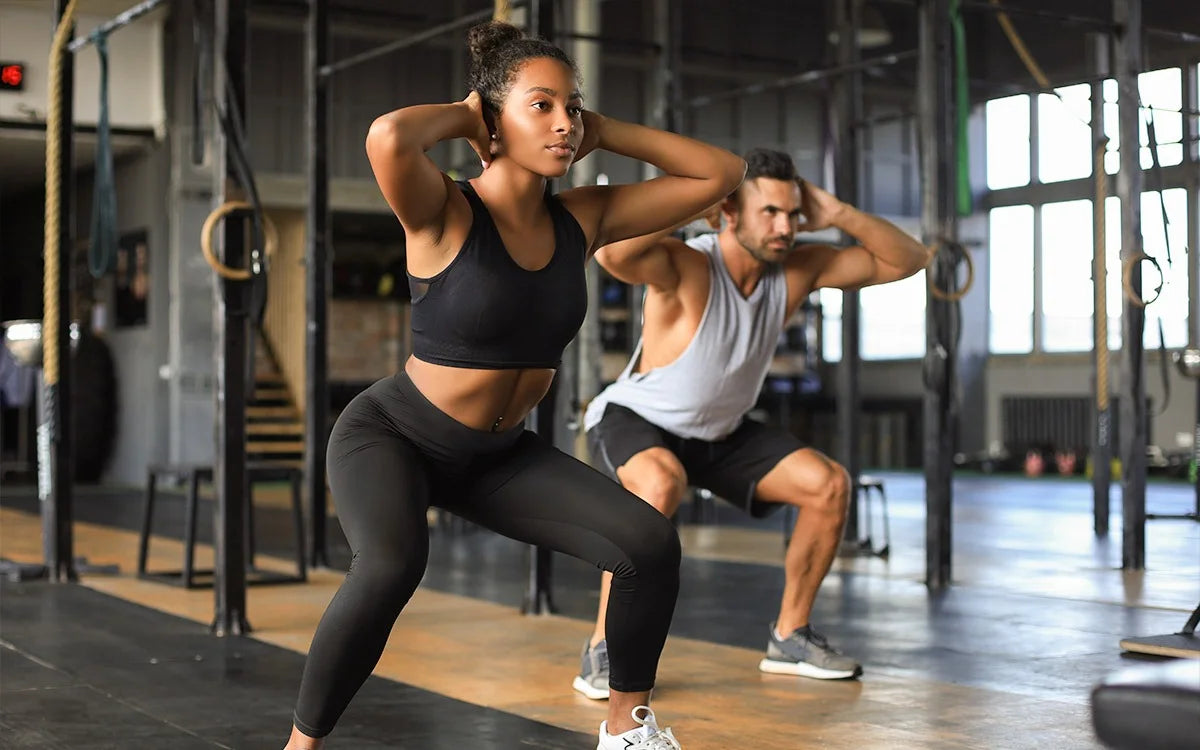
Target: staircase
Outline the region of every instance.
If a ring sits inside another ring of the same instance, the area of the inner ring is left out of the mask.
[[[304,453],[304,426],[302,416],[294,403],[274,358],[263,341],[259,340],[255,349],[255,382],[246,407],[247,457],[249,461],[265,461],[302,468]]]

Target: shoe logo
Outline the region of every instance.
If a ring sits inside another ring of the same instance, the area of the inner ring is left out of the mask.
[[[625,738],[624,740],[626,748],[633,747],[635,743],[634,744],[634,740],[629,738]]]

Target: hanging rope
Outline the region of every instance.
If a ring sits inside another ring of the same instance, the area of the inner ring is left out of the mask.
[[[1006,13],[1002,10],[1002,6],[999,0],[990,0],[991,4],[997,8],[995,15],[1011,45],[1039,86],[1044,89],[1053,89],[1051,82],[1042,70],[1024,43],[1020,35]]]
[[[510,0],[495,0],[494,7],[493,20],[501,22],[510,23],[512,14],[511,9],[511,4]]]
[[[960,216],[969,216],[972,212],[972,197],[970,185],[968,116],[970,110],[969,87],[969,77],[967,61],[967,40],[960,0],[951,0],[950,11],[953,40],[955,71],[954,81],[955,105],[956,182],[955,187],[956,208]]]
[[[60,246],[59,229],[61,210],[59,195],[61,189],[60,168],[62,155],[56,135],[61,123],[62,64],[66,54],[77,0],[69,0],[53,36],[50,51],[48,69],[49,76],[48,105],[46,124],[47,141],[46,152],[46,191],[44,237],[44,261],[43,364],[45,383],[49,386],[57,385],[59,378],[58,341],[60,322],[59,297],[58,293],[61,271],[59,261]]]
[[[92,37],[99,59],[99,97],[96,156],[88,262],[89,271],[95,279],[114,269],[117,251],[117,233],[116,196],[110,126],[108,85],[109,79],[107,32],[97,30]]]

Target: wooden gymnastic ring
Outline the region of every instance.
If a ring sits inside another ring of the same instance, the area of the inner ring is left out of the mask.
[[[961,244],[951,243],[960,248],[967,267],[967,276],[962,289],[955,292],[948,292],[943,290],[935,285],[929,269],[939,252],[943,251],[944,244],[941,240],[933,245],[929,260],[926,265],[926,274],[928,287],[930,295],[941,301],[956,302],[964,298],[973,286],[975,274],[974,264],[969,252]]]
[[[217,258],[212,248],[212,233],[219,221],[234,211],[253,211],[254,207],[248,203],[240,201],[227,201],[209,214],[203,225],[201,235],[201,248],[203,256],[216,273],[224,278],[231,280],[244,281],[250,279],[252,274],[249,269],[235,269],[227,266]],[[269,217],[264,212],[261,216],[264,233],[265,254],[269,258],[273,256],[278,240],[277,230]]]
[[[1158,300],[1165,284],[1165,276],[1157,260],[1142,251],[1132,255],[1123,262],[1122,273],[1122,286],[1126,299],[1134,305],[1144,308]],[[1148,300],[1143,299],[1132,287],[1131,276],[1134,265],[1142,261],[1149,261],[1158,273],[1160,282],[1153,297]]]

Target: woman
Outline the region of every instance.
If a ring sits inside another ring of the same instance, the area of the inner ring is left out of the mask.
[[[582,323],[586,306],[584,265],[596,247],[666,228],[704,209],[737,188],[746,167],[738,156],[691,139],[601,117],[583,109],[575,66],[560,49],[542,40],[526,38],[512,25],[494,22],[470,30],[472,94],[459,103],[406,107],[375,120],[367,137],[367,152],[380,188],[405,229],[412,305],[413,352],[402,373],[375,383],[350,404],[335,424],[328,448],[329,484],[354,557],[349,572],[318,626],[304,670],[289,749],[317,748],[376,664],[395,620],[422,578],[428,551],[426,510],[432,504],[507,536],[585,559],[614,574],[608,616],[612,690],[608,720],[600,726],[600,748],[678,748],[669,730],[659,730],[647,705],[678,591],[679,540],[669,520],[607,478],[520,428],[525,417],[546,394],[564,349]],[[634,185],[580,188],[547,197],[545,181],[565,175],[571,163],[597,148],[649,162],[667,176]],[[437,143],[465,137],[480,157],[485,171],[474,181],[456,183],[440,172],[425,152]]]

